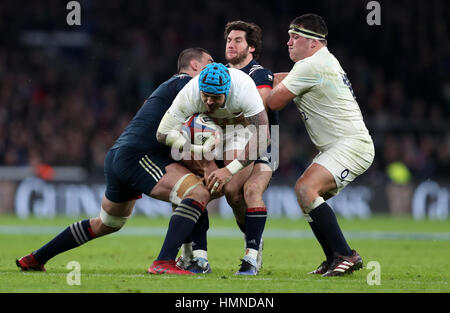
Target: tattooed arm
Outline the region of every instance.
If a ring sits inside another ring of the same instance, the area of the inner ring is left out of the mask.
[[[242,168],[248,165],[259,157],[260,153],[261,152],[266,150],[270,142],[270,136],[268,118],[267,114],[265,110],[255,115],[245,118],[248,124],[247,128],[251,131],[252,135],[250,139],[246,145],[245,150],[238,156],[237,161],[241,164]],[[256,155],[254,155],[256,151]]]
[[[207,187],[212,193],[216,192],[220,192],[226,183],[231,180],[232,176],[251,163],[256,160],[260,153],[261,152],[266,150],[270,141],[267,112],[263,109],[262,111],[252,116],[246,118],[246,121],[250,124],[246,127],[252,134],[249,141],[246,145],[244,151],[234,160],[225,167],[213,171],[208,177],[206,183]]]

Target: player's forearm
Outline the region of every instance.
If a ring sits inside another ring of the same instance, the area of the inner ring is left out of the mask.
[[[256,151],[256,157],[259,157],[261,151],[265,151],[270,143],[270,136],[268,118],[265,110],[253,116],[247,118],[247,120],[250,125],[251,126],[247,128],[251,131],[252,135],[243,152],[239,155],[237,159],[230,163],[227,167],[233,175],[238,171],[251,163],[255,160],[253,151],[257,150]]]
[[[166,113],[161,121],[159,126],[157,132],[156,136],[158,141],[159,142],[168,146],[173,147],[179,149],[185,144],[186,138],[179,131],[182,123],[175,119],[170,113]]]
[[[267,112],[268,108],[266,102],[266,100],[269,94],[270,94],[271,88],[261,88],[259,89],[258,90],[259,94],[261,97],[261,98],[263,101],[264,106]]]
[[[295,98],[295,95],[290,92],[284,85],[283,83],[280,83],[270,92],[266,99],[266,103],[268,107],[272,110],[280,110],[284,108],[289,102]]]
[[[162,134],[164,133],[157,132],[156,137],[158,142],[164,144],[166,144],[167,134]]]

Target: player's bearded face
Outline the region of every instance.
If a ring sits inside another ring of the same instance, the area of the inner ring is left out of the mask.
[[[226,57],[228,62],[229,62],[232,64],[238,64],[245,60],[247,57],[249,53],[249,46],[246,46],[248,47],[241,51],[234,50],[232,51],[227,50]]]
[[[226,53],[226,60],[231,64],[238,64],[244,61],[248,56],[250,47],[247,45],[244,49],[239,51],[238,49],[231,49],[227,48]]]
[[[202,102],[205,104],[208,113],[212,113],[224,105],[225,101],[225,95],[223,94],[211,94],[203,92],[201,92],[201,98]]]

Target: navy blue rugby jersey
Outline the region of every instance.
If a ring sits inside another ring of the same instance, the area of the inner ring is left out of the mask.
[[[158,142],[156,138],[157,130],[161,120],[177,95],[182,88],[191,80],[191,76],[182,73],[174,76],[159,86],[147,99],[112,147],[112,149],[124,146],[136,148],[138,150],[148,151],[156,149],[160,152],[170,154],[170,148],[167,146]]]
[[[254,81],[258,89],[261,88],[273,88],[273,83],[274,75],[272,71],[263,67],[258,63],[253,59],[249,64],[240,69],[249,75]],[[279,115],[277,111],[273,111],[268,108],[268,117],[270,125],[278,125],[279,123],[278,115]]]

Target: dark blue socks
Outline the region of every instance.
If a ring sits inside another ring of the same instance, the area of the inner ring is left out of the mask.
[[[194,228],[191,236],[192,240],[192,246],[193,250],[202,250],[207,251],[207,232],[209,228],[209,219],[208,212],[206,209],[202,214],[197,222],[197,223]]]
[[[37,262],[44,264],[50,259],[56,255],[71,249],[79,246],[87,242],[95,237],[90,226],[89,218],[86,220],[80,221],[73,224],[68,227],[49,242],[45,245],[33,253],[34,256]]]
[[[174,211],[170,220],[168,230],[161,250],[157,260],[175,260],[176,257],[181,246],[191,234],[197,222],[205,209],[201,204],[194,200],[188,198],[182,200],[178,207]]]
[[[326,256],[327,260],[331,260],[334,254],[334,252],[327,243],[324,237],[321,233],[318,226],[317,226],[316,222],[312,221],[313,222],[309,222],[309,224],[316,238],[319,242]]]
[[[334,253],[336,252],[344,256],[348,256],[352,255],[352,250],[348,245],[338,224],[336,216],[330,206],[325,202],[320,205],[309,212],[309,216],[312,218],[313,222],[312,228],[314,233],[324,249],[324,251],[328,258],[330,253]]]
[[[246,249],[252,249],[259,250],[259,246],[264,229],[267,218],[267,211],[266,207],[256,207],[254,208],[248,208],[246,212],[245,219],[245,225]]]

